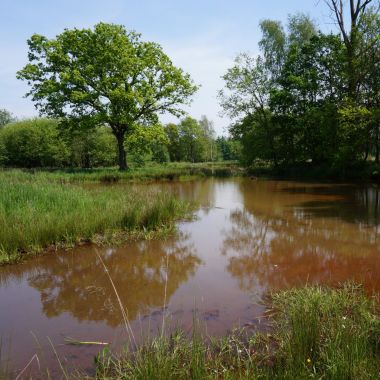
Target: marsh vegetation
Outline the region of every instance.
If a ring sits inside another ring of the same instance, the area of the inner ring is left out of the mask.
[[[205,340],[194,330],[190,338],[182,331],[178,331],[169,336],[161,336],[145,343],[136,351],[127,351],[117,358],[105,350],[97,356],[96,379],[223,379],[300,379],[325,377],[329,379],[376,379],[380,373],[380,316],[377,302],[367,297],[361,287],[353,284],[347,284],[337,289],[331,289],[315,286],[275,293],[270,298],[268,311],[272,328],[269,334],[253,334],[246,331],[238,330],[222,339]]]
[[[56,181],[56,176],[30,174],[19,171],[8,172],[0,172],[0,263],[7,263],[21,259],[24,254],[41,252],[46,249],[55,249],[60,246],[70,246],[76,243],[94,241],[111,241],[117,239],[126,240],[136,235],[142,237],[153,231],[162,231],[172,228],[174,220],[184,217],[190,206],[185,202],[181,202],[171,195],[149,189],[140,189],[112,187],[104,188],[85,188]]]

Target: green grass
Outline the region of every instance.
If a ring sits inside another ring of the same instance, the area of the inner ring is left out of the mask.
[[[109,351],[103,351],[96,360],[97,368],[96,379],[276,379],[380,379],[380,322],[377,303],[373,299],[367,298],[361,287],[350,284],[338,289],[321,288],[317,286],[285,291],[274,294],[271,299],[271,315],[273,326],[271,334],[235,333],[223,339],[217,339],[207,342],[195,334],[190,339],[180,332],[175,333],[168,337],[159,337],[145,343],[136,352],[126,351],[119,356],[110,355]]]
[[[39,252],[50,246],[74,244],[81,240],[94,240],[98,242],[119,239],[134,235],[145,235],[152,231],[156,231],[170,228],[176,219],[185,215],[189,209],[189,205],[176,199],[172,195],[163,193],[146,188],[138,190],[122,186],[112,187],[101,186],[85,188],[65,182],[55,181],[47,175],[43,174],[39,175],[30,174],[19,171],[0,172],[0,263],[6,263],[16,261],[26,253]]]
[[[279,366],[290,379],[295,375],[305,378],[314,375],[319,379],[322,375],[329,379],[367,379],[380,378],[380,323],[378,305],[374,300],[366,297],[361,287],[349,284],[338,290],[315,287],[310,287],[300,290],[292,290],[276,294],[273,299],[273,305],[277,313],[275,326],[276,336],[279,346],[278,352]]]
[[[55,170],[33,169],[27,171],[39,178],[47,180],[52,180],[60,182],[101,182],[105,183],[124,182],[154,181],[159,180],[176,180],[187,179],[193,177],[226,177],[244,174],[244,171],[239,168],[235,162],[217,162],[213,163],[174,163],[162,164],[150,163],[143,167],[133,167],[129,170],[122,172],[115,168],[76,169],[59,169]],[[8,172],[13,172],[18,170],[5,170]]]

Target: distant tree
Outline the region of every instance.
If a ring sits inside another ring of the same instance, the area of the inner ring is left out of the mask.
[[[369,153],[374,154],[376,163],[380,161],[380,37],[380,17],[377,8],[370,7],[362,16],[359,27],[359,31],[361,38],[361,52],[359,56],[362,78],[361,84],[360,103],[359,107],[364,107],[371,111],[370,123],[368,125],[368,143]]]
[[[70,159],[70,150],[60,135],[57,121],[50,119],[35,119],[24,120],[10,124],[0,130],[0,143],[3,147],[3,163],[8,166],[33,168],[34,167],[57,167],[66,165]]]
[[[162,125],[157,124],[147,128],[140,126],[136,126],[129,134],[126,140],[126,144],[134,159],[135,163],[141,166],[144,165],[144,159],[150,158],[154,161],[162,162],[167,162],[169,159],[167,149],[167,145],[169,144],[169,140]]]
[[[217,149],[215,139],[215,135],[216,135],[214,127],[214,123],[210,120],[204,115],[203,115],[199,121],[199,124],[203,134],[205,149],[205,160],[208,161],[215,161],[217,157]]]
[[[317,28],[315,24],[312,19],[308,16],[302,13],[296,13],[298,14],[288,16],[288,34],[287,39],[288,45],[292,45],[301,46],[311,40],[312,37],[318,34]]]
[[[234,160],[238,160],[240,157],[239,151],[240,149],[240,145],[238,141],[233,139],[222,136],[223,137],[218,137],[216,140],[216,144],[218,151],[221,155],[221,159],[227,161]]]
[[[198,162],[205,161],[206,157],[206,143],[205,136],[201,127],[198,121],[190,117],[186,117],[188,118],[183,119],[178,126],[179,134],[180,147],[181,157],[181,161]]]
[[[100,125],[108,125],[117,140],[118,148],[119,166],[122,171],[127,168],[126,152],[124,144],[126,134],[137,125],[146,125],[155,124],[158,120],[158,114],[167,112],[177,116],[184,114],[179,105],[185,104],[197,89],[191,80],[190,76],[174,65],[158,44],[142,41],[140,35],[134,32],[129,32],[121,25],[99,23],[92,29],[78,29],[66,30],[55,38],[50,40],[43,36],[35,34],[28,41],[30,63],[17,73],[18,78],[27,81],[31,88],[28,94],[35,103],[36,108],[44,115],[69,120],[72,129],[86,126],[90,128]]]
[[[1,135],[1,130],[0,133],[0,165],[2,166],[6,164],[7,157],[6,154],[6,149],[4,143],[4,142]]]
[[[251,57],[247,54],[241,54],[235,60],[235,65],[227,71],[223,78],[225,82],[225,89],[219,92],[220,103],[225,113],[235,120],[230,129],[231,136],[242,140],[243,144],[248,144],[244,150],[246,152],[252,148],[251,143],[251,136],[258,134],[261,136],[260,140],[266,145],[260,151],[256,150],[254,154],[263,155],[277,166],[278,162],[278,155],[275,136],[276,136],[275,126],[272,121],[272,115],[269,108],[270,94],[272,92],[274,83],[272,79],[271,73],[265,60],[261,57],[255,58]],[[251,131],[252,127],[256,131]]]
[[[179,130],[177,125],[173,123],[170,123],[165,126],[165,132],[167,136],[169,141],[168,144],[168,151],[170,159],[170,161],[174,162],[181,161],[181,152],[180,139]]]
[[[0,128],[5,125],[12,122],[16,121],[16,118],[10,112],[5,109],[0,109]]]
[[[277,78],[281,71],[282,66],[285,58],[286,44],[286,34],[282,25],[281,22],[267,19],[260,22],[260,28],[262,33],[262,37],[259,43],[260,48],[263,53],[263,61],[268,71],[272,78]]]
[[[278,79],[276,89],[271,93],[270,107],[274,115],[274,119],[278,126],[276,136],[281,146],[280,154],[285,162],[292,163],[311,159],[315,164],[331,159],[335,153],[337,142],[337,110],[343,91],[342,75],[343,71],[342,62],[342,45],[339,36],[318,34],[300,46],[294,45],[290,46],[281,75]]]
[[[359,88],[361,80],[361,74],[362,66],[360,65],[361,45],[361,39],[360,30],[363,19],[363,16],[371,3],[379,2],[375,0],[350,0],[347,11],[346,1],[342,0],[324,0],[332,12],[341,33],[346,50],[346,60],[347,90],[348,96],[352,101],[356,101],[359,93]],[[347,18],[345,11],[350,15]]]
[[[92,167],[107,166],[113,166],[117,164],[117,151],[114,142],[114,138],[110,129],[104,125],[96,128],[88,130],[75,129],[73,130],[65,130],[59,134],[69,148],[70,154],[69,165],[71,166],[88,168]]]

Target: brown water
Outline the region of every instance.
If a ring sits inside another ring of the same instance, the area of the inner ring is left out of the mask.
[[[179,223],[179,235],[166,240],[136,242],[117,249],[86,246],[64,252],[44,255],[17,265],[0,268],[0,336],[2,340],[3,360],[8,358],[12,367],[18,372],[37,353],[41,367],[50,366],[54,379],[61,376],[56,353],[64,366],[78,366],[92,372],[94,355],[100,350],[99,346],[73,346],[64,344],[64,337],[69,336],[80,340],[110,342],[113,348],[118,349],[128,340],[116,297],[98,256],[104,261],[126,308],[137,340],[157,334],[165,315],[167,329],[172,329],[178,325],[190,332],[195,314],[202,322],[202,330],[211,335],[223,335],[234,327],[245,326],[255,329],[266,329],[262,317],[265,310],[261,302],[267,291],[312,283],[335,284],[347,280],[362,281],[369,291],[380,290],[379,187],[249,180],[249,179],[208,180],[191,182],[141,186],[157,186],[200,204],[195,220]],[[38,377],[38,363],[34,359],[29,369]]]

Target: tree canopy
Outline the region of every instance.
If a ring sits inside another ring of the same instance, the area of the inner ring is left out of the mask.
[[[157,123],[159,114],[168,113],[178,116],[183,114],[181,105],[186,104],[197,89],[190,76],[175,66],[157,43],[143,41],[139,33],[127,31],[122,25],[99,23],[92,29],[67,29],[52,40],[36,33],[28,40],[29,50],[28,57],[30,62],[17,75],[19,79],[26,80],[31,89],[26,95],[31,97],[40,113],[52,117],[58,118],[71,128],[91,128],[100,124],[109,126],[118,143],[119,163],[120,169],[127,169],[126,154],[124,144],[126,134],[137,125],[148,125]]]
[[[254,57],[246,53],[240,54],[224,76],[225,88],[219,92],[220,103],[225,113],[233,119],[230,131],[233,137],[241,141],[243,159],[249,165],[262,161],[273,163],[277,167],[296,167],[301,163],[330,168],[341,168],[371,160],[380,161],[380,39],[380,23],[379,8],[372,6],[379,1],[363,0],[346,2],[339,0],[326,0],[337,23],[337,33],[322,33],[309,17],[301,14],[291,15],[285,28],[280,21],[267,20],[261,21],[262,38],[259,44],[262,53]]]

